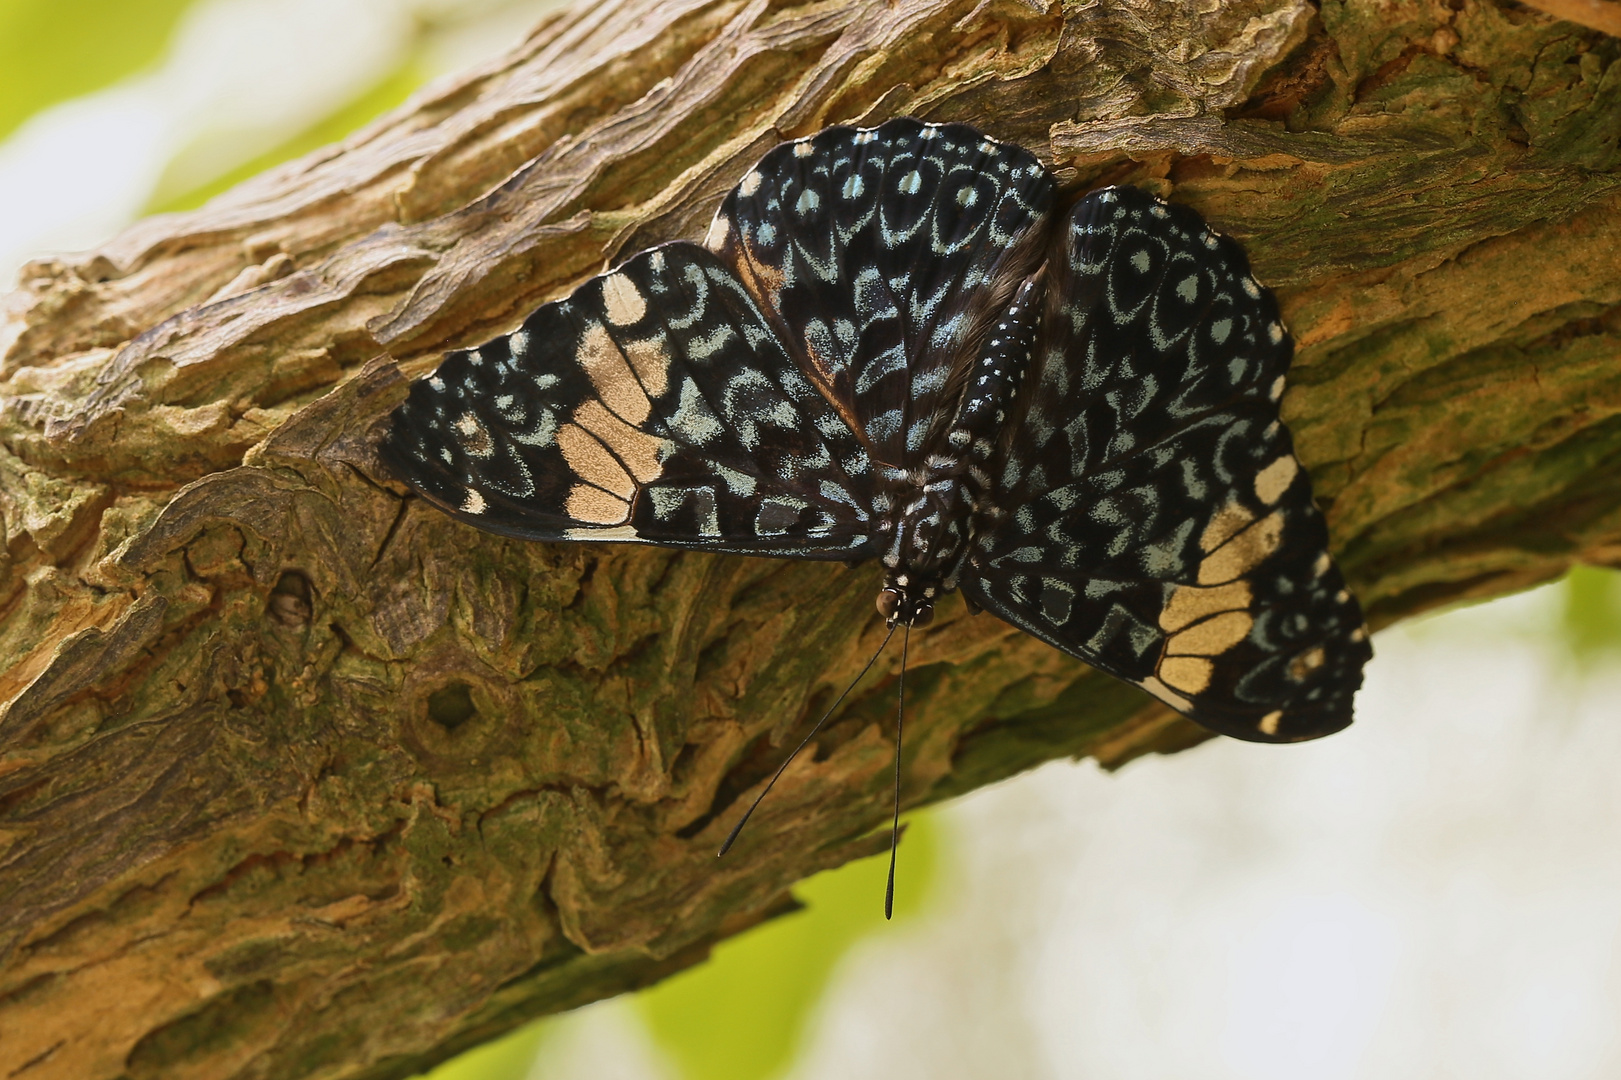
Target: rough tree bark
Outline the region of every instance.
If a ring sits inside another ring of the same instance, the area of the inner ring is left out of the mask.
[[[1132,181],[1191,204],[1247,245],[1260,277],[1276,288],[1301,348],[1284,410],[1330,517],[1338,551],[1376,627],[1454,599],[1490,596],[1554,577],[1575,560],[1621,565],[1621,49],[1613,38],[1503,0],[1152,3],[1148,0],[619,0],[555,15],[505,59],[428,91],[349,141],[254,180],[196,212],[146,220],[92,254],[31,264],[5,312],[0,499],[7,541],[0,576],[0,1072],[9,1077],[401,1077],[530,1018],[639,986],[699,960],[713,942],[783,910],[793,881],[867,851],[886,810],[892,676],[874,680],[786,779],[727,861],[713,856],[733,813],[807,719],[870,653],[879,634],[872,572],[657,551],[523,544],[456,525],[382,479],[371,452],[373,426],[447,347],[476,343],[620,256],[668,238],[700,236],[720,196],[769,145],[828,125],[908,114],[968,122],[1037,151],[1069,188]],[[905,799],[920,806],[1066,754],[1110,764],[1202,737],[1146,698],[1001,625],[950,605],[914,642]]]

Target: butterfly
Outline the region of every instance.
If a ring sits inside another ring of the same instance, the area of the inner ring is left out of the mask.
[[[394,413],[380,453],[393,474],[448,514],[490,532],[545,541],[635,542],[756,556],[882,562],[878,609],[891,629],[924,626],[947,593],[1148,692],[1209,729],[1242,739],[1277,743],[1314,738],[1346,727],[1370,647],[1361,611],[1329,553],[1327,529],[1278,411],[1293,347],[1270,292],[1257,283],[1239,244],[1210,230],[1198,213],[1129,187],[1101,188],[1061,208],[1054,178],[1031,153],[966,127],[900,118],[869,129],[838,126],[771,149],[724,199],[702,244],[675,241],[638,254],[529,315],[516,331],[446,358]]]

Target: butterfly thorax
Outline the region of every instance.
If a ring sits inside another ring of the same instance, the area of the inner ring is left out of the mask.
[[[973,521],[985,510],[991,487],[989,469],[999,438],[1029,363],[1037,319],[1036,303],[1039,277],[1022,284],[1005,313],[993,326],[974,362],[965,368],[960,379],[959,399],[953,418],[928,455],[924,467],[915,471],[889,499],[892,510],[877,522],[888,549],[882,559],[887,575],[877,599],[878,610],[893,624],[927,625],[938,597],[956,590],[958,576],[973,536]]]

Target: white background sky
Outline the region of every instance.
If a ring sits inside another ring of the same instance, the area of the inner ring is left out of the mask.
[[[1088,1080],[1324,1080],[1429,1078],[1591,1080],[1621,1076],[1619,929],[1621,917],[1620,671],[1583,675],[1562,660],[1551,589],[1381,634],[1353,729],[1315,744],[1276,748],[1221,741],[1104,776],[1089,764],[1060,763],[961,800],[944,812],[951,841],[934,911],[910,928],[862,947],[841,967],[793,1074],[795,1080],[1019,1077]],[[0,147],[0,205],[26,210],[0,217],[0,281],[31,255],[103,241],[137,213],[177,157],[201,183],[308,126],[394,69],[417,43],[423,17],[449,23],[425,40],[428,67],[452,71],[514,42],[544,3],[435,4],[424,0],[209,0],[190,13],[161,69],[37,116]],[[578,1012],[544,1048],[533,1075],[551,1080],[657,1080],[670,1075],[623,1001]]]

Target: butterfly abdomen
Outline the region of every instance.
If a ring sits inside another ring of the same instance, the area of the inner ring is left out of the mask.
[[[895,509],[882,527],[890,546],[882,557],[887,572],[880,596],[880,610],[889,618],[914,624],[926,621],[937,597],[955,590],[962,563],[971,542],[974,518],[984,510],[993,492],[989,466],[1031,360],[1040,311],[1040,274],[1023,281],[1003,316],[994,323],[978,354],[955,379],[956,408],[939,414],[950,419],[929,439],[929,453],[922,467],[908,473],[892,499]]]

